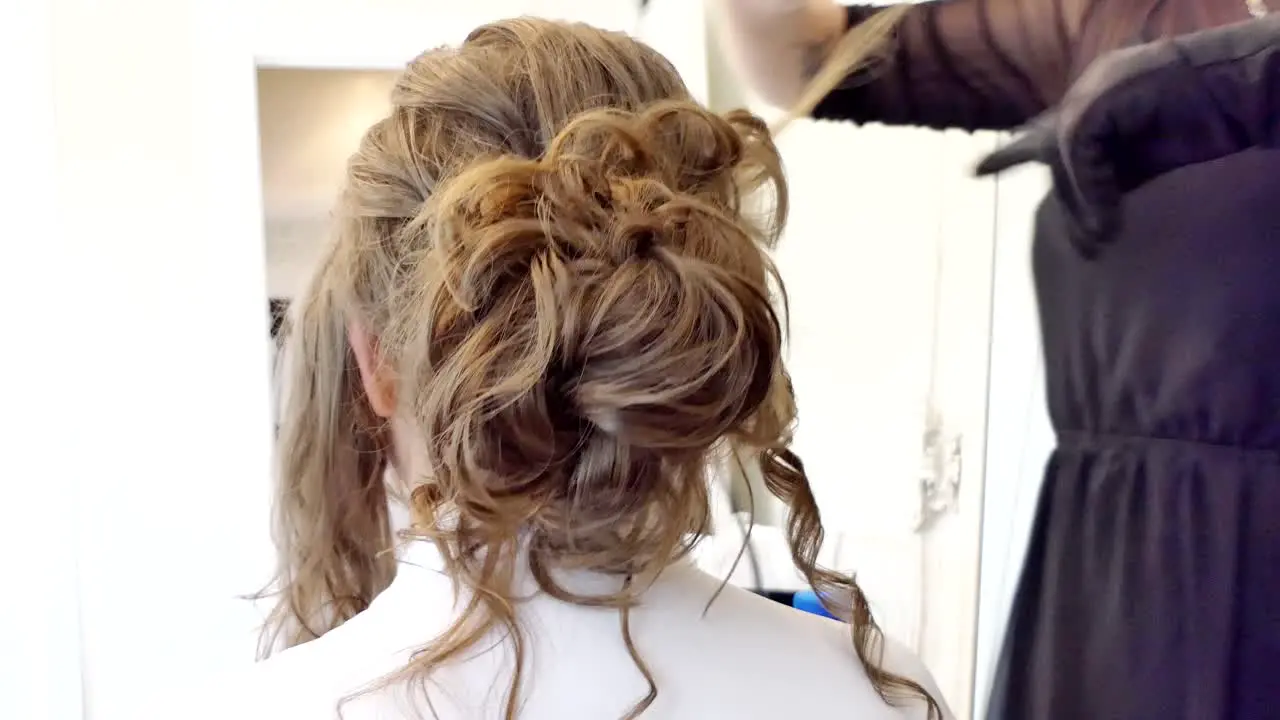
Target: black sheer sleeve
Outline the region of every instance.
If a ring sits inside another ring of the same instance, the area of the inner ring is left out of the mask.
[[[813,111],[816,118],[944,128],[1003,130],[1018,127],[1057,102],[1088,63],[1105,52],[1128,45],[1249,18],[1246,0],[935,0],[918,4],[903,18],[890,59],[855,76],[824,99]],[[846,8],[850,27],[878,12],[878,7],[856,6]]]
[[[989,175],[1031,160],[1047,164],[1054,176],[1054,190],[1086,252],[1113,233],[1125,194],[1161,175],[1186,166],[1208,162],[1256,148],[1280,149],[1280,13],[1260,19],[1177,36],[1110,53],[1095,61],[1051,112],[1041,116],[1020,136],[983,159],[977,173]]]

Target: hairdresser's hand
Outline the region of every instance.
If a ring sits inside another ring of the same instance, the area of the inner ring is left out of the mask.
[[[747,82],[766,102],[777,107],[788,108],[795,104],[845,30],[846,16],[844,8],[832,0],[710,0],[721,40],[734,66]]]
[[[1124,193],[1160,175],[1184,166],[1220,158],[1253,147],[1276,147],[1280,141],[1280,14],[1260,19],[1113,52],[1097,60],[1074,85],[1056,109],[1032,122],[1014,141],[985,158],[976,169],[979,175],[993,174],[1027,162],[1045,163],[1053,172],[1055,191],[1082,232],[1093,240],[1102,241],[1116,226],[1119,201]]]

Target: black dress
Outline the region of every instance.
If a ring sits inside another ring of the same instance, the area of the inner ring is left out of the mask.
[[[1071,239],[1062,205],[1050,196],[1036,216],[1033,257],[1046,367],[1047,397],[1058,444],[1048,461],[1025,565],[1018,585],[987,717],[1002,720],[1264,720],[1280,714],[1280,546],[1280,152],[1254,149],[1172,169],[1125,195],[1122,229],[1096,258],[1087,259]],[[1245,17],[1244,2],[1164,0],[1136,12],[1136,3],[1092,3],[1073,16],[1046,0],[952,0],[919,6],[902,29],[892,66],[832,94],[815,112],[822,117],[942,127],[1005,129],[1022,123],[1057,99],[1085,64],[1099,53],[1148,35],[1161,35]],[[1279,88],[1258,111],[1280,125]],[[854,23],[875,10],[852,8]],[[1038,39],[1027,34],[1032,27],[1047,34]],[[1049,20],[1029,15],[1051,9]]]

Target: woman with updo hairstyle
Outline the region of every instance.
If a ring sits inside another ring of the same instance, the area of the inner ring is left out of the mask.
[[[773,718],[818,713],[863,719],[949,718],[931,677],[914,656],[881,634],[854,579],[815,564],[824,529],[802,463],[788,448],[797,413],[783,361],[784,289],[769,255],[786,215],[786,190],[780,159],[765,123],[745,110],[717,116],[696,103],[667,59],[630,37],[582,26],[521,18],[481,27],[456,48],[428,51],[410,63],[394,87],[391,114],[368,130],[348,166],[334,243],[286,329],[287,387],[281,418],[276,530],[281,556],[262,662],[242,696],[248,717],[363,719]],[[785,530],[796,566],[844,623],[795,611],[699,572],[687,556],[709,529],[708,466],[726,460],[758,463],[768,488],[791,510]],[[394,534],[387,512],[391,496],[408,498],[410,529]]]

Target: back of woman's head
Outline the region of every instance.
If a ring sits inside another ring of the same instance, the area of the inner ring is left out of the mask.
[[[364,395],[346,328],[353,323],[372,337],[381,363],[394,372],[397,427],[397,458],[409,453],[422,476],[410,478],[414,535],[432,538],[467,599],[459,621],[418,656],[411,670],[424,672],[455,657],[497,626],[522,647],[512,583],[517,562],[526,562],[543,591],[568,602],[618,608],[625,635],[627,611],[651,581],[709,530],[707,467],[717,454],[730,452],[759,462],[769,489],[790,506],[788,533],[796,565],[820,589],[853,601],[838,610],[851,621],[857,649],[881,695],[924,694],[918,685],[877,668],[877,631],[854,581],[815,566],[823,528],[802,465],[787,449],[796,410],[782,360],[783,324],[772,293],[781,289],[768,253],[785,216],[785,188],[778,154],[763,122],[746,112],[713,115],[692,100],[673,67],[659,54],[625,35],[524,18],[478,28],[460,48],[428,52],[409,65],[394,89],[392,113],[369,130],[349,165],[335,242],[287,336],[290,385],[282,418],[277,539],[282,551],[277,606],[267,627],[272,640],[290,646],[318,636],[362,610],[394,575],[384,471],[392,454],[390,433]],[[614,573],[626,580],[617,594],[584,597],[556,584],[558,568]]]

